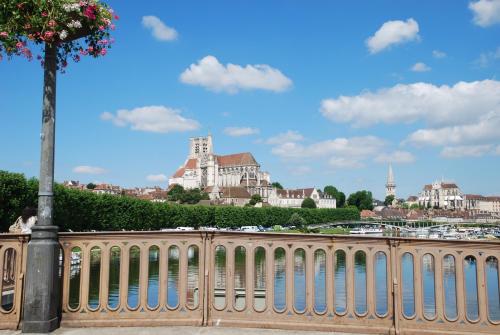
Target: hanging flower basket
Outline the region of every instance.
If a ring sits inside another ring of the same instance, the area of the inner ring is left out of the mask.
[[[23,56],[30,60],[34,59],[31,47],[45,43],[57,45],[57,61],[59,69],[64,69],[67,65],[67,60],[72,59],[77,63],[81,56],[90,56],[97,57],[106,55],[115,40],[110,37],[110,32],[115,29],[114,20],[118,20],[118,17],[108,5],[96,0],[81,1],[67,0],[0,0],[0,61],[5,54],[9,57],[14,55]],[[43,56],[38,56],[37,58],[43,62]]]

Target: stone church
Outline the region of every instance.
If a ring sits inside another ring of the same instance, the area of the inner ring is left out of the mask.
[[[209,194],[211,199],[218,199],[225,193],[236,195],[249,198],[254,194],[260,194],[265,200],[271,190],[270,174],[260,170],[260,166],[251,153],[247,152],[227,155],[218,155],[214,153],[212,137],[210,134],[205,137],[196,137],[190,138],[189,155],[183,165],[182,164],[169,180],[169,186],[176,184],[180,185],[187,189],[199,188],[204,190]]]

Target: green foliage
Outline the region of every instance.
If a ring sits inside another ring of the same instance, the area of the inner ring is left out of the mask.
[[[309,197],[308,197],[304,199],[301,205],[301,208],[308,208],[313,209],[317,207],[315,202],[314,201],[314,200]]]
[[[421,206],[418,204],[415,203],[413,204],[408,208],[413,209],[423,209],[423,206]]]
[[[328,186],[325,186],[323,191],[324,193],[334,197],[336,200],[336,204],[337,208],[339,208],[344,207],[346,198],[345,194],[337,189],[337,188],[331,185],[326,185]]]
[[[94,183],[90,183],[86,185],[86,188],[90,190],[91,190],[95,189],[96,185]]]
[[[183,186],[176,184],[168,191],[167,195],[169,201],[179,201],[181,198],[184,192],[185,192]]]
[[[253,194],[248,204],[246,204],[250,206],[254,206],[258,203],[262,202],[262,197],[258,194]]]
[[[180,185],[174,185],[171,190],[167,194],[169,202],[170,201],[178,202],[182,204],[196,204],[200,202],[200,200],[208,200],[209,198],[208,194],[204,192],[197,188],[188,190],[186,190]]]
[[[394,201],[395,197],[394,195],[387,195],[384,201],[384,205],[387,206],[388,206],[392,205],[393,201]]]
[[[274,182],[270,185],[273,187],[279,189],[283,189],[283,186],[278,182]]]
[[[349,205],[358,207],[356,208],[361,211],[361,210],[365,209],[372,210],[373,208],[373,199],[372,194],[370,191],[362,190],[349,195],[347,202],[348,204]]]
[[[297,213],[309,224],[321,223],[359,219],[359,211],[354,208],[330,209],[296,209],[273,207],[264,207],[260,208],[250,207],[218,206],[183,205],[168,203],[157,203],[125,196],[107,195],[101,195],[88,191],[84,191],[66,188],[61,185],[55,184],[54,223],[59,226],[61,231],[88,231],[93,230],[100,231],[133,230],[158,230],[164,228],[174,228],[180,226],[215,226],[220,227],[261,226],[270,227],[277,225],[286,226],[293,214]],[[2,231],[7,231],[9,227],[21,213],[22,209],[27,206],[36,207],[37,203],[38,182],[33,179],[27,180],[22,174],[18,174],[0,171],[0,222]]]
[[[288,225],[291,226],[295,226],[297,229],[302,230],[307,224],[306,220],[303,218],[297,213],[293,213],[288,221]]]

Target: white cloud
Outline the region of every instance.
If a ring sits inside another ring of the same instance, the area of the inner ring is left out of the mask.
[[[295,166],[288,169],[288,170],[292,175],[299,176],[305,175],[310,173],[312,170],[309,166],[301,165],[297,166]]]
[[[147,176],[146,179],[151,182],[164,182],[168,181],[168,177],[166,175],[162,174],[151,174]]]
[[[486,27],[490,26],[494,24],[500,23],[500,0],[480,0],[478,1],[474,1],[469,3],[469,9],[474,13],[473,22],[477,25],[482,27]]]
[[[454,146],[448,146],[443,148],[441,152],[441,156],[447,158],[475,157],[479,157],[491,152],[492,146],[487,144],[485,145],[476,145]]]
[[[75,173],[82,174],[103,174],[107,172],[106,170],[100,167],[89,166],[87,165],[83,165],[81,166],[77,166],[73,168],[73,172]]]
[[[278,135],[271,137],[266,140],[266,143],[269,144],[273,145],[282,144],[288,142],[296,142],[301,141],[305,138],[299,132],[291,130],[286,131],[288,132],[278,134]]]
[[[427,72],[431,70],[431,68],[427,65],[426,64],[421,62],[418,62],[414,64],[411,69],[414,72]]]
[[[240,90],[248,90],[259,89],[280,92],[284,91],[291,87],[292,81],[280,71],[268,65],[250,65],[242,66],[229,63],[226,65],[221,64],[216,57],[209,55],[200,60],[197,64],[193,64],[180,75],[181,82],[192,85],[197,85],[216,92],[236,93]]]
[[[133,130],[162,133],[190,131],[198,129],[201,125],[195,120],[186,118],[182,116],[180,111],[175,109],[163,106],[146,106],[129,110],[123,109],[118,111],[114,114],[107,112],[101,113],[101,119],[104,120],[112,121],[114,125],[121,127],[129,126]]]
[[[410,18],[405,21],[399,20],[385,22],[376,32],[375,34],[366,40],[366,44],[371,54],[377,53],[395,44],[399,44],[419,39],[419,24],[412,18]]]
[[[500,155],[500,145],[497,145],[494,151],[495,156],[496,155]]]
[[[365,165],[358,160],[344,157],[339,157],[335,158],[336,157],[329,159],[329,164],[331,167],[338,168],[346,169],[351,168],[361,168]]]
[[[399,84],[390,88],[386,88],[373,92],[365,91],[355,96],[340,96],[335,99],[326,99],[322,101],[320,111],[327,118],[335,122],[350,123],[356,127],[368,126],[380,123],[392,124],[397,123],[411,123],[417,121],[422,121],[433,126],[448,126],[466,124],[477,121],[479,117],[492,111],[500,109],[500,81],[492,80],[469,82],[459,82],[452,86],[445,85],[439,86],[422,82],[411,84]]]
[[[142,22],[143,26],[147,28],[152,30],[152,34],[157,40],[164,41],[171,41],[177,39],[178,35],[177,31],[173,28],[166,26],[158,17],[154,16],[142,16]]]
[[[444,52],[439,50],[433,50],[432,53],[433,57],[439,59],[444,58],[448,55]]]
[[[415,161],[415,159],[414,155],[409,152],[396,150],[396,151],[389,153],[382,153],[375,157],[375,161],[379,163],[411,163]]]
[[[435,146],[452,145],[483,143],[490,141],[500,140],[500,107],[498,110],[484,115],[476,122],[469,124],[427,129],[419,129],[408,136],[404,143],[410,143],[417,146],[424,146],[431,145]]]
[[[500,47],[499,47],[494,51],[484,52],[480,54],[480,56],[476,59],[474,63],[480,67],[485,68],[489,66],[494,62],[498,60],[500,60]]]
[[[245,136],[257,134],[259,133],[259,129],[255,128],[247,127],[226,127],[223,132],[227,135],[235,137]]]
[[[346,157],[363,158],[370,156],[380,151],[381,148],[385,146],[385,142],[380,138],[373,136],[365,136],[363,137],[339,138],[318,142],[308,145],[304,145],[293,142],[286,142],[278,145],[272,148],[272,153],[283,158],[298,159],[323,157],[331,155]]]

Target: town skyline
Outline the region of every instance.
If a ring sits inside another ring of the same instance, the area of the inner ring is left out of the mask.
[[[168,177],[183,163],[188,149],[187,138],[211,133],[215,136],[214,148],[221,153],[251,152],[273,179],[290,188],[335,186],[347,194],[363,189],[372,191],[376,199],[384,199],[387,165],[392,161],[398,197],[417,195],[424,185],[443,178],[458,184],[464,192],[491,195],[499,194],[500,138],[497,128],[500,112],[499,83],[500,58],[498,36],[500,27],[496,12],[487,17],[476,5],[477,1],[453,1],[383,5],[385,1],[363,4],[365,10],[359,11],[356,3],[318,4],[311,6],[301,3],[286,6],[266,2],[232,5],[236,9],[229,18],[222,9],[231,3],[197,4],[200,10],[194,14],[191,2],[145,3],[139,11],[111,0],[120,16],[116,45],[102,61],[82,60],[81,65],[70,64],[65,75],[59,76],[56,157],[56,180],[100,181],[125,186],[166,185]],[[0,139],[3,143],[1,169],[38,176],[39,119],[42,73],[37,62],[4,59],[0,64],[0,112],[5,121],[0,126]],[[90,81],[89,72],[101,73],[102,79]],[[442,10],[448,13],[443,23]]]

